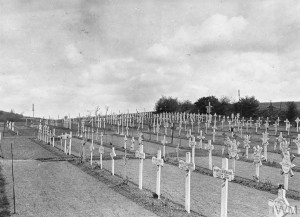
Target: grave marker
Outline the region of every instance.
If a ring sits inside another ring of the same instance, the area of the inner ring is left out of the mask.
[[[255,146],[253,147],[254,151],[253,157],[254,161],[254,165],[256,166],[256,172],[254,177],[258,183],[259,180],[259,169],[261,165],[262,167],[262,162],[260,161],[264,158],[263,157],[261,154],[263,148],[258,145],[257,146],[256,148]]]
[[[299,128],[298,127],[300,120],[298,116],[296,120],[295,119],[297,129],[297,133]]]
[[[202,149],[203,147],[202,142],[205,137],[203,136],[202,135],[202,130],[200,130],[200,135],[196,137],[199,139],[199,149]]]
[[[213,171],[213,176],[217,178],[221,178],[222,180],[222,185],[221,183],[222,188],[221,193],[221,217],[227,217],[227,212],[228,194],[228,181],[230,181],[234,179],[234,174],[233,170],[228,169],[228,159],[226,158],[222,158],[222,169],[221,169],[218,167],[214,166]]]
[[[290,214],[297,214],[297,207],[295,206],[290,206],[289,203],[286,198],[286,191],[282,185],[279,185],[278,192],[278,197],[274,200],[270,200],[268,201],[269,211],[269,216],[282,217],[286,216]]]
[[[112,174],[114,177],[114,157],[116,157],[115,149],[116,148],[112,147],[112,151],[111,151],[110,155],[112,159]]]
[[[262,144],[264,148],[264,156],[267,161],[267,146],[269,145],[268,140],[269,140],[268,135],[268,133],[262,133],[263,137],[262,140]]]
[[[196,145],[195,138],[196,137],[192,136],[191,137],[189,140],[189,147],[193,148],[192,149],[192,163],[195,164],[195,147]]]
[[[233,158],[233,170],[235,173],[235,160],[238,160],[239,159],[239,155],[237,154],[241,151],[237,149],[239,148],[238,147],[240,143],[235,139],[231,142],[231,145],[229,151],[229,158]]]
[[[300,154],[300,134],[297,134],[299,135],[295,138],[296,139],[292,141],[296,144],[297,148],[297,154]]]
[[[93,143],[91,143],[89,149],[90,149],[91,157],[91,166],[92,164],[93,153],[94,147]]]
[[[145,153],[143,151],[143,146],[141,143],[139,146],[139,150],[136,150],[135,155],[135,157],[140,159],[139,168],[139,189],[142,189],[143,181],[143,161],[145,158]]]
[[[190,189],[191,175],[191,171],[195,170],[195,163],[194,165],[191,161],[191,156],[190,152],[187,152],[186,155],[186,161],[180,160],[179,163],[179,168],[184,170],[187,172],[185,180],[185,209],[189,214],[190,212]]]
[[[248,149],[250,148],[250,146],[251,141],[250,140],[251,136],[249,135],[245,135],[244,139],[245,138],[244,143],[244,147],[246,150],[246,152],[245,155],[247,159],[249,155],[248,153]]]
[[[294,175],[294,174],[292,170],[293,166],[294,167],[296,166],[292,163],[295,157],[294,155],[290,155],[290,153],[287,149],[287,151],[283,152],[283,158],[281,162],[278,164],[281,164],[282,168],[281,174],[284,175],[284,186],[285,190],[288,190],[288,180],[289,174],[292,178]]]
[[[99,152],[100,156],[99,163],[102,171],[103,165],[102,160],[102,156],[104,153],[104,148],[101,144],[99,147]]]
[[[205,149],[209,151],[209,157],[208,155],[209,159],[209,169],[212,170],[213,169],[212,162],[212,150],[214,149],[214,145],[211,144],[211,140],[208,140],[208,144],[205,144]]]
[[[156,165],[157,167],[157,171],[156,188],[156,194],[158,195],[158,199],[160,199],[160,192],[161,176],[161,167],[163,166],[164,162],[164,161],[161,157],[161,150],[158,150],[157,157],[152,156],[152,164]]]
[[[135,144],[135,140],[133,135],[131,141],[131,149],[129,150],[134,151]]]
[[[162,141],[161,142],[163,146],[163,157],[165,160],[165,145],[168,143],[166,139],[165,134],[164,137]]]

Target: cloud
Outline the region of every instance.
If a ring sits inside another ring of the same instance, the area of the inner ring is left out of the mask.
[[[261,101],[292,99],[298,100],[297,91],[300,66],[298,59],[300,52],[300,21],[298,12],[300,5],[297,1],[253,1],[249,2],[229,1],[213,1],[206,3],[199,1],[171,1],[159,2],[160,1],[142,2],[134,0],[127,2],[68,0],[64,1],[51,1],[51,4],[45,4],[46,1],[30,1],[22,2],[13,0],[8,2],[2,0],[3,9],[0,15],[0,78],[3,83],[0,89],[0,97],[3,102],[3,109],[28,110],[30,115],[31,103],[36,103],[37,115],[64,115],[70,113],[76,115],[96,106],[108,104],[111,109],[125,111],[139,109],[153,109],[156,100],[162,95],[177,97],[183,100],[196,100],[200,97],[209,95],[237,97],[237,89],[241,90],[242,95],[254,95]]]
[[[77,47],[73,44],[70,44],[66,46],[65,49],[66,56],[71,63],[74,64],[79,64],[83,60],[81,52],[79,51]]]

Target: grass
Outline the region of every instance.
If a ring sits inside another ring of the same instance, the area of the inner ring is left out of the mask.
[[[0,216],[2,217],[6,217],[10,216],[9,206],[9,202],[6,195],[5,188],[6,183],[3,175],[2,174],[2,168],[0,164]]]

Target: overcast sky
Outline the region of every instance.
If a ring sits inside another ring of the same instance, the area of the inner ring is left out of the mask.
[[[190,100],[194,102],[200,97],[212,95],[218,97],[227,96],[234,100],[238,99],[238,88],[241,92],[241,96],[255,96],[260,102],[279,101],[300,101],[300,58],[300,1],[296,0],[243,1],[239,0],[191,0],[187,1],[177,0],[97,0],[93,1],[81,0],[0,0],[0,110],[22,112],[26,115],[32,115],[32,104],[35,103],[35,116],[54,117],[70,114],[74,116],[88,114],[87,110],[93,110],[100,105],[100,112],[104,113],[105,105],[115,112],[153,110],[155,103],[162,95],[176,97],[180,100]]]

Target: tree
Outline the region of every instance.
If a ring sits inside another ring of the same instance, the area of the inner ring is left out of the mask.
[[[167,97],[163,96],[156,102],[155,107],[156,112],[160,113],[163,112],[175,112],[179,110],[179,103],[177,99],[178,98]]]
[[[179,103],[179,111],[182,112],[192,112],[194,109],[194,105],[191,101],[187,100],[184,101]]]
[[[229,102],[231,101],[230,98],[226,97],[227,96],[222,96],[219,100],[219,109],[218,114],[223,115],[229,116],[233,111],[233,107],[231,103]]]
[[[252,117],[257,115],[259,106],[259,102],[254,96],[250,97],[246,96],[245,98],[241,98],[239,101],[239,102],[234,103],[234,109],[236,113],[240,113],[242,117],[248,117],[246,118]]]
[[[212,105],[211,113],[218,113],[220,103],[219,103],[218,99],[214,96],[207,96],[209,97],[204,97],[200,98],[194,103],[196,112],[203,113],[207,113],[206,105],[207,106],[208,106],[210,101],[211,107]]]
[[[288,102],[286,103],[287,109],[285,113],[286,114],[286,118],[291,122],[293,122],[297,117],[298,113],[297,106],[295,102],[291,101],[292,102]]]

